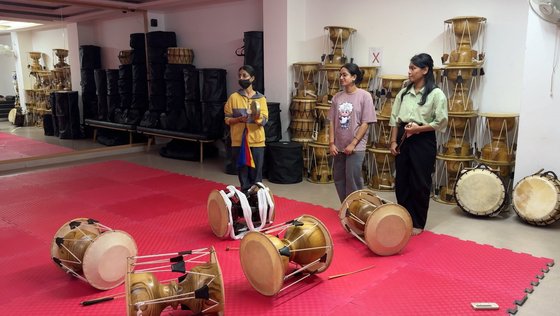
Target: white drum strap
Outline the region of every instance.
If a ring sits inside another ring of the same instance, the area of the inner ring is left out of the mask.
[[[222,190],[219,191],[219,192],[225,203],[228,211],[228,218],[229,216],[228,226],[226,234],[229,233],[232,238],[234,238],[234,231],[233,227],[232,210],[231,212],[232,204],[230,198],[230,196],[234,196],[233,195],[232,191],[227,194]]]
[[[246,223],[250,231],[254,231],[255,230],[254,225],[252,219],[252,214],[251,209],[249,203],[245,194],[238,190],[233,186],[228,186],[227,188],[231,191],[235,192],[240,201],[241,206]]]
[[[257,196],[259,213],[260,217],[260,225],[255,230],[259,231],[265,226],[267,217],[268,208],[268,204],[266,198],[264,189],[261,189],[257,191]]]
[[[265,195],[266,201],[268,205],[268,212],[267,216],[264,217],[261,214],[261,221],[269,223],[272,223],[272,219],[274,214],[274,203],[270,194],[270,189],[263,184],[264,183],[258,182],[255,184],[258,186],[263,190],[258,190],[260,191],[258,192],[263,191],[263,195]],[[265,219],[264,221],[263,221],[263,217]],[[260,202],[260,198],[259,196],[259,200]]]

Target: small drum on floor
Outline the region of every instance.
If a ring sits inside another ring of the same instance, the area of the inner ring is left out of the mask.
[[[138,256],[129,258],[128,270],[125,285],[127,316],[159,316],[163,310],[169,307],[176,309],[180,305],[183,309],[187,309],[196,315],[208,314],[223,315],[225,307],[225,297],[222,273],[214,247],[182,251],[173,253]],[[169,279],[169,275],[173,273],[181,274],[178,278]],[[160,281],[157,277],[156,273],[162,274],[166,279]]]
[[[307,180],[313,183],[318,183],[323,184],[330,183],[334,182],[333,175],[333,160],[329,152],[329,146],[315,143],[309,143],[309,166],[307,166],[309,173]]]
[[[314,274],[325,271],[331,263],[333,254],[333,245],[331,235],[321,221],[311,215],[303,215],[287,223],[268,228],[265,233],[261,232],[249,232],[243,238],[240,245],[240,260],[244,274],[254,289],[266,296],[272,296],[306,278]],[[299,279],[283,287],[285,281],[295,276],[301,276]],[[290,263],[294,263],[297,267],[289,274]],[[284,237],[279,236],[280,232],[284,232]]]
[[[104,290],[113,288],[123,283],[126,274],[127,258],[137,254],[137,245],[130,235],[122,231],[113,230],[95,220],[86,218],[78,218],[64,224],[56,233],[51,245],[51,256],[54,262],[64,271],[88,283],[97,289]]]
[[[343,202],[338,215],[345,230],[357,238],[363,243],[367,245],[370,250],[376,254],[382,256],[389,256],[400,252],[407,244],[412,234],[412,218],[406,209],[400,205],[383,199],[370,190],[365,189],[352,192]]]
[[[223,238],[229,235],[232,239],[239,239],[245,234],[250,231],[259,231],[274,221],[274,200],[269,188],[259,182],[251,187],[246,194],[240,191],[231,185],[227,186],[226,190],[213,190],[208,197],[207,207],[209,223],[214,234],[219,237]]]
[[[533,175],[525,177],[516,184],[513,190],[512,199],[512,204],[513,208],[519,217],[526,222],[533,225],[544,226],[554,223],[560,219],[560,182],[554,172],[550,171],[542,173],[542,170]]]
[[[497,215],[503,210],[506,203],[507,196],[505,184],[496,171],[483,164],[480,164],[473,168],[465,168],[461,170],[454,187],[454,193],[455,199],[459,207],[464,211],[470,214],[478,216],[493,216]]]

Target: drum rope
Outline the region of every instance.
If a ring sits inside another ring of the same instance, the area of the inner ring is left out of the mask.
[[[319,258],[303,266],[289,274],[284,277],[284,280],[286,280],[303,271],[314,265],[319,262],[320,262],[321,258]]]
[[[286,286],[281,289],[280,289],[279,293],[280,292],[298,283],[311,276],[313,274],[308,274],[304,276],[303,276],[299,279]]]
[[[323,249],[332,248],[332,246],[328,246],[328,245],[327,246],[323,246],[313,247],[298,249],[290,249],[290,252],[310,251],[311,250]]]

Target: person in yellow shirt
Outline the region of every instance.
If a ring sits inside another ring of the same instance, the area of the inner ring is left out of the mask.
[[[233,161],[237,162],[237,168],[241,191],[246,193],[249,188],[257,182],[262,182],[262,170],[264,161],[265,139],[265,133],[264,126],[267,122],[268,118],[268,113],[267,102],[265,96],[259,92],[254,90],[252,85],[255,80],[255,71],[253,67],[249,65],[244,65],[238,69],[238,74],[240,89],[229,96],[224,108],[225,122],[230,128]],[[256,108],[258,113],[254,113]]]
[[[425,229],[429,205],[432,181],[431,175],[434,171],[437,150],[436,137],[435,131],[444,132],[448,121],[447,99],[442,90],[437,87],[433,72],[433,61],[430,55],[423,53],[411,57],[408,73],[408,83],[397,95],[393,104],[389,125],[391,126],[391,140],[390,149],[392,154],[396,156],[395,161],[396,176],[395,181],[395,191],[398,203],[407,209],[413,219],[413,236],[420,233]]]

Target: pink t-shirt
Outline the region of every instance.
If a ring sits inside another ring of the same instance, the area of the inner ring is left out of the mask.
[[[356,135],[359,127],[362,123],[373,123],[377,120],[372,97],[370,93],[362,89],[358,89],[352,93],[347,93],[344,91],[338,92],[332,99],[332,103],[329,115],[329,120],[334,123],[334,127],[335,145],[339,150],[343,150],[347,145],[351,143],[353,139]],[[355,148],[356,151],[365,151],[368,137],[367,132]]]

